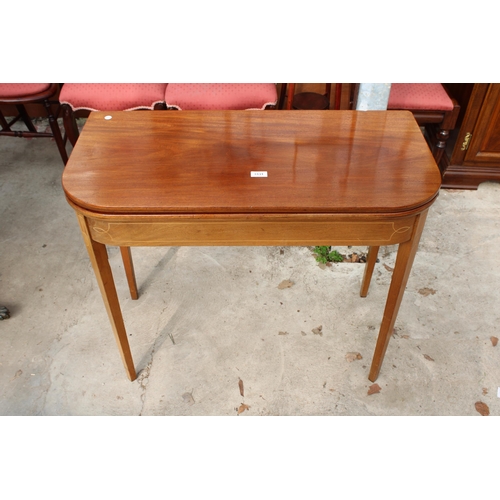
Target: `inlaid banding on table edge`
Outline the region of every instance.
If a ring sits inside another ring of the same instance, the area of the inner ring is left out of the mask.
[[[129,222],[112,222],[87,218],[89,230],[94,240],[108,245],[151,246],[157,245],[174,246],[207,246],[211,245],[222,246],[244,245],[249,246],[288,245],[320,245],[324,244],[337,245],[353,244],[368,245],[391,245],[408,241],[411,237],[411,230],[414,221],[414,217],[405,220],[369,222],[339,221],[323,221],[319,222],[309,221],[284,222],[240,221],[231,220],[223,221],[205,221]]]

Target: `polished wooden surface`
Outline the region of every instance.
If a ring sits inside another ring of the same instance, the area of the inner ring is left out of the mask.
[[[440,188],[440,173],[415,121],[410,112],[275,111],[241,112],[112,113],[112,120],[105,120],[105,113],[91,113],[63,175],[63,184],[68,201],[76,210],[82,233],[97,279],[128,377],[133,381],[137,376],[106,251],[106,244],[121,246],[132,299],[138,296],[129,246],[163,245],[370,245],[371,249],[361,287],[360,296],[367,296],[379,245],[400,244],[369,376],[371,382],[377,379],[402,299],[428,211]],[[252,178],[250,171],[267,171],[268,177]]]
[[[99,213],[329,213],[378,213],[401,212],[422,206],[433,198],[440,180],[434,161],[410,112],[365,112],[345,111],[311,112],[270,110],[264,114],[258,111],[188,112],[179,113],[135,112],[91,113],[63,175],[63,185],[69,199],[77,206]],[[268,171],[268,178],[250,178],[250,171]],[[105,115],[112,115],[112,119],[105,121]]]

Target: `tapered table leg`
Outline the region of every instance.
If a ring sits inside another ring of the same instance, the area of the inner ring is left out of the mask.
[[[106,308],[120,353],[128,378],[132,381],[137,378],[123,320],[119,302],[105,245],[92,240],[90,235],[85,217],[77,213],[78,219],[84,240]]]
[[[120,249],[126,275],[130,293],[132,300],[138,300],[138,292],[133,262],[130,247],[120,247]]]
[[[378,337],[369,375],[369,380],[373,382],[377,379],[393,329],[408,279],[424,226],[428,210],[426,210],[417,217],[414,224],[412,236],[410,240],[399,245],[398,252],[381,325]]]
[[[365,297],[367,296],[375,264],[377,259],[379,248],[378,246],[370,246],[367,257],[367,261],[365,265],[364,275],[360,292],[360,297]]]

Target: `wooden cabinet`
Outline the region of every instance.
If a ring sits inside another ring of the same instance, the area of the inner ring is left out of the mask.
[[[450,84],[452,94],[454,85],[461,96],[462,100],[457,96],[464,113],[459,120],[459,128],[456,134],[451,155],[446,155],[441,166],[444,172],[443,177],[443,188],[476,189],[481,182],[488,181],[500,181],[500,84]]]

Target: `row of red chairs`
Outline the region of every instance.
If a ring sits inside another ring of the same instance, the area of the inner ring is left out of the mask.
[[[0,84],[0,104],[10,104],[16,106],[18,113],[9,123],[0,111],[1,135],[29,137],[54,137],[62,159],[65,165],[68,159],[65,147],[66,137],[74,147],[78,137],[78,130],[75,119],[75,112],[80,110],[95,111],[123,111],[145,109],[203,110],[228,109],[263,109],[276,107],[278,98],[276,84],[137,84],[65,83],[60,89],[58,84],[34,84]],[[26,111],[25,104],[40,103],[45,107],[51,131],[38,132],[32,122]],[[58,115],[62,115],[66,134],[64,139],[57,125]],[[26,124],[27,132],[12,127],[20,119]],[[58,111],[53,111],[55,104]]]
[[[285,93],[289,88],[286,109],[307,107],[318,94],[310,93],[294,94],[294,84],[282,84],[279,102],[276,84],[234,84],[224,83],[202,84],[134,84],[66,83],[60,88],[59,84],[0,84],[0,104],[16,105],[18,115],[9,121],[0,113],[0,135],[31,137],[53,137],[65,165],[68,159],[65,146],[68,139],[74,147],[79,136],[74,113],[81,110],[90,111],[129,111],[143,109],[204,110],[216,110],[273,109],[283,106]],[[422,84],[397,84],[392,84],[388,108],[410,110],[420,126],[432,126],[437,129],[430,132],[433,136],[430,143],[436,162],[440,163],[450,131],[455,127],[460,108],[457,102],[449,96],[444,87],[440,83]],[[25,104],[42,103],[46,111],[51,131],[37,131],[26,111]],[[329,109],[331,84],[327,84],[325,93],[320,109]],[[334,109],[339,109],[341,85],[336,85],[336,92]],[[61,114],[63,118],[65,133],[63,137],[57,124],[57,118]],[[11,128],[19,119],[25,123],[27,131]]]

